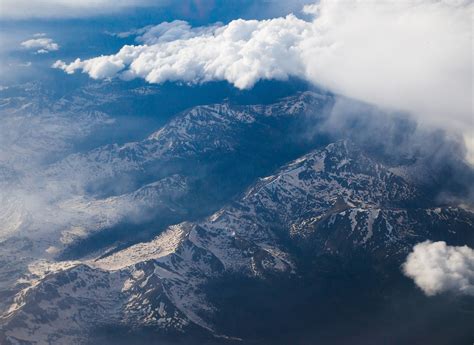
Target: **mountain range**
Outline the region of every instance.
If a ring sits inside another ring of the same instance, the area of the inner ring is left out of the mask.
[[[471,200],[458,190],[463,189],[443,178],[446,171],[432,169],[433,156],[404,152],[394,157],[386,154],[375,136],[372,143],[359,140],[357,123],[335,135],[326,129],[336,97],[320,90],[300,91],[259,105],[229,100],[190,107],[164,120],[143,137],[129,141],[79,147],[66,145],[73,137],[78,143],[117,123],[114,115],[96,104],[96,98],[108,103],[103,86],[79,91],[82,96],[70,96],[44,102],[42,93],[34,100],[3,95],[0,111],[16,128],[16,138],[5,140],[10,147],[25,152],[25,160],[18,160],[16,155],[0,157],[3,192],[0,199],[8,206],[1,210],[0,251],[0,343],[5,344],[290,344],[401,344],[440,344],[469,342],[473,337],[473,297],[444,295],[427,298],[400,269],[415,244],[429,240],[474,247],[474,215]],[[17,127],[18,119],[29,121],[25,113],[33,114],[30,120],[50,130],[34,136]],[[60,124],[72,130],[66,138],[54,135]],[[157,89],[140,87],[126,93],[155,94]],[[391,125],[404,132],[405,120],[391,119]],[[53,147],[58,157],[47,162],[43,158]],[[472,177],[472,171],[464,166],[456,176]],[[70,118],[76,108],[78,116]]]

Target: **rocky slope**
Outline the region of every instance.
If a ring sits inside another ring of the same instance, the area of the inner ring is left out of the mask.
[[[5,175],[1,180],[0,202],[5,206],[0,211],[0,237],[1,243],[0,260],[5,263],[0,270],[3,279],[0,289],[2,310],[22,285],[15,282],[28,270],[28,265],[38,259],[59,260],[99,256],[160,232],[168,225],[208,214],[239,192],[264,171],[297,152],[295,143],[280,142],[287,125],[304,116],[309,110],[318,112],[331,97],[305,92],[268,105],[241,105],[220,104],[194,107],[179,114],[160,129],[141,141],[103,146],[80,153],[69,154],[62,159],[42,164],[26,156],[27,163],[17,166],[6,160],[3,171]],[[97,90],[84,90],[80,95],[55,101],[33,85],[25,89],[31,96],[4,97],[2,116],[29,116],[37,122],[45,116],[57,125],[62,123],[63,114],[92,108]],[[34,139],[25,131],[22,141],[13,140],[17,143],[34,140],[39,147],[24,144],[32,150],[31,157],[50,156],[51,140],[68,140],[54,135],[54,131],[62,129],[56,126],[49,131],[37,126]],[[68,117],[72,121],[81,119],[80,115]],[[76,122],[65,124],[75,130]],[[115,100],[104,97],[104,103]],[[282,157],[273,158],[275,153]]]
[[[32,268],[28,284],[15,298],[15,302],[2,317],[3,336],[7,344],[19,344],[23,341],[35,341],[40,344],[51,342],[83,343],[88,341],[88,335],[108,327],[118,326],[130,329],[151,327],[160,334],[179,334],[201,329],[217,337],[223,337],[215,317],[217,310],[206,288],[209,282],[231,274],[258,280],[270,280],[300,275],[302,271],[299,266],[300,257],[310,256],[316,265],[326,255],[348,260],[360,253],[379,264],[400,263],[415,243],[428,239],[443,239],[454,243],[473,242],[474,214],[461,208],[443,207],[428,207],[417,189],[346,141],[340,141],[309,153],[283,167],[270,176],[263,178],[246,192],[240,199],[201,221],[172,226],[151,241],[138,244],[95,260],[64,262]]]

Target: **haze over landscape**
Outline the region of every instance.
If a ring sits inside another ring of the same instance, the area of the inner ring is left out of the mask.
[[[141,1],[0,0],[0,345],[53,344],[471,344],[474,340],[474,149],[472,23],[474,4],[464,0],[361,1],[324,0],[264,1],[184,0]]]

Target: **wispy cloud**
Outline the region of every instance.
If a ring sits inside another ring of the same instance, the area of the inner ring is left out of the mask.
[[[126,38],[134,35],[136,42],[150,45],[184,39],[189,39],[205,35],[213,35],[216,29],[222,26],[222,23],[216,23],[210,26],[198,27],[192,27],[188,22],[181,20],[177,20],[170,22],[164,22],[157,25],[151,25],[141,28],[119,33],[109,33],[110,35],[122,38]]]
[[[34,37],[41,37],[39,38],[34,38],[21,42],[21,46],[27,49],[36,51],[36,53],[41,54],[48,53],[52,51],[56,51],[60,48],[58,44],[52,39],[50,38],[44,37],[44,34],[40,34],[42,36],[37,36],[38,34],[35,34]]]

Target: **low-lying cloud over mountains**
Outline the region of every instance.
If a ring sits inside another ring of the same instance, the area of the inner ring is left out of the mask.
[[[140,45],[126,45],[118,53],[83,60],[79,58],[69,64],[58,60],[53,66],[70,73],[80,70],[95,79],[118,77],[125,79],[142,78],[151,83],[178,81],[189,83],[199,83],[216,80],[225,80],[241,89],[251,88],[259,79],[285,80],[291,77],[298,77],[327,88],[336,93],[385,108],[409,112],[422,122],[463,133],[467,144],[471,143],[474,127],[471,104],[472,86],[471,41],[472,37],[471,22],[474,5],[466,1],[445,1],[425,0],[410,2],[387,1],[380,3],[361,1],[322,1],[317,5],[305,6],[305,12],[313,19],[305,20],[292,15],[268,20],[235,20],[225,25],[193,28],[182,21],[161,24],[138,32]]]
[[[414,280],[417,285],[424,291],[426,295],[431,296],[445,292],[452,292],[474,296],[474,250],[466,246],[448,246],[445,241],[434,242],[426,241],[415,246],[412,253],[408,257],[403,267],[405,274]]]

